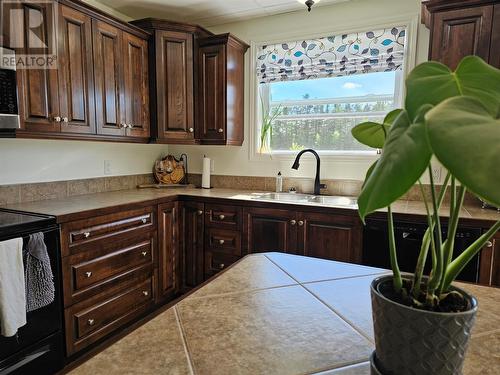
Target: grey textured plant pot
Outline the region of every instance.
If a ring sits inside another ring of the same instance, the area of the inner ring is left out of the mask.
[[[376,278],[371,285],[371,293],[375,340],[376,346],[375,354],[371,359],[371,374],[398,375],[461,375],[464,360],[472,328],[474,324],[477,311],[477,300],[466,292],[458,288],[452,288],[463,294],[468,300],[471,307],[468,311],[456,313],[450,313],[430,312],[409,307],[390,300],[380,293],[380,285],[387,283],[392,283],[392,275]]]

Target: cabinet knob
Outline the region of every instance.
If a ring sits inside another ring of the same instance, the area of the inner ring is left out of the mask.
[[[223,133],[223,129],[221,128],[219,128],[218,131],[219,133]]]
[[[220,216],[219,214],[219,219],[222,220],[226,219],[225,218],[225,215],[221,214]]]
[[[55,116],[54,119],[54,121],[59,123],[60,121],[61,123],[61,117],[59,116]]]
[[[133,129],[134,125],[130,124],[126,124],[126,125],[129,129]]]
[[[192,133],[194,132],[194,129],[193,128],[189,128],[189,132]]]
[[[219,266],[220,269],[223,269],[225,266],[224,262],[223,264],[222,262]]]
[[[147,218],[142,218],[141,220],[143,224],[146,224],[147,222]]]
[[[301,226],[305,225],[304,224],[304,221],[300,220],[299,222],[298,220],[298,225]]]
[[[86,278],[90,278],[92,276],[92,272],[89,271],[85,273]]]
[[[290,223],[292,226],[295,226],[297,222],[295,221],[297,220],[291,220]]]
[[[69,121],[68,117],[63,117],[62,120],[64,123],[68,123]]]
[[[143,255],[141,256],[146,257],[148,253],[147,251],[144,251],[140,253]]]
[[[95,320],[93,319],[88,319],[87,322],[89,326],[93,326],[95,324]]]
[[[198,216],[200,216],[204,213],[203,212],[202,210],[198,210],[197,212]]]
[[[90,232],[86,232],[82,235],[84,235],[84,238],[89,238],[91,233]]]
[[[220,246],[221,244],[222,246],[225,242],[225,240],[221,239],[219,241]]]
[[[148,296],[149,294],[149,292],[148,291],[144,291],[141,293],[145,296]]]
[[[127,128],[127,124],[123,123],[121,123],[120,126],[120,128],[125,129]]]
[[[493,247],[493,242],[491,241],[487,241],[485,245],[485,246],[489,248]]]

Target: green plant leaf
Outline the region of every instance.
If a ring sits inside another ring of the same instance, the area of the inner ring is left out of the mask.
[[[388,113],[383,122],[384,123],[368,122],[361,123],[352,128],[352,133],[353,137],[361,143],[370,147],[379,149],[383,148],[388,133],[390,128],[394,121],[401,112],[401,109],[397,109]]]
[[[410,119],[414,119],[422,105],[429,104],[436,105],[445,100],[452,97],[465,95],[475,97],[483,103],[492,116],[496,116],[499,112],[500,94],[500,70],[489,65],[480,58],[476,56],[468,56],[461,61],[455,72],[453,72],[446,66],[437,62],[426,62],[416,67],[409,75],[406,81],[407,93],[405,107],[409,114]]]
[[[407,192],[420,177],[426,169],[430,161],[432,153],[426,139],[424,115],[432,106],[424,106],[419,114],[415,123],[411,123],[406,111],[401,112],[392,126],[385,144],[382,155],[371,173],[366,180],[358,199],[359,213],[362,219],[375,210],[388,206]]]
[[[499,186],[500,176],[500,118],[492,116],[484,105],[476,99],[471,97],[456,97],[445,101],[426,114],[428,139],[432,149],[439,161],[469,190],[494,205],[500,206],[500,190]]]

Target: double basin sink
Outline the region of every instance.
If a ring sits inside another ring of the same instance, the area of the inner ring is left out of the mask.
[[[254,196],[253,199],[274,201],[291,203],[312,204],[326,205],[331,206],[338,207],[357,208],[357,199],[351,197],[337,196],[323,196],[313,195],[294,193],[265,193]]]

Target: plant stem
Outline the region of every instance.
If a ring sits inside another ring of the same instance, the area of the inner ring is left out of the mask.
[[[430,165],[428,167],[431,187],[431,191],[434,215],[434,226],[433,231],[435,240],[436,252],[436,264],[435,268],[433,268],[427,291],[428,297],[433,295],[441,280],[443,269],[442,235],[441,228],[438,203],[436,198],[436,194],[434,181],[432,173],[432,169]]]
[[[400,271],[397,260],[396,246],[395,242],[394,227],[392,211],[390,206],[388,206],[388,226],[389,244],[390,258],[391,266],[393,273],[393,283],[394,289],[396,293],[400,293],[402,289],[402,280]]]
[[[500,228],[500,221],[497,221],[489,230],[482,235],[472,244],[455,259],[448,267],[445,276],[445,278],[442,289],[445,293],[449,288],[451,284],[462,270],[468,263],[484,246],[496,233]]]
[[[461,186],[457,197],[454,205],[454,209],[450,216],[450,220],[449,221],[447,239],[445,243],[443,251],[444,261],[443,272],[439,288],[438,295],[442,294],[444,290],[445,276],[447,269],[452,260],[456,232],[458,227],[458,222],[466,191],[466,187]]]

